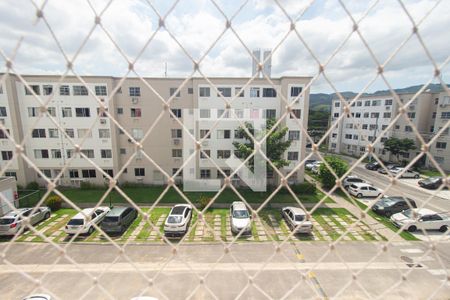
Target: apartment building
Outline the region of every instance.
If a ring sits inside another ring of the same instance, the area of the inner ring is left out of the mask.
[[[379,158],[386,161],[394,160],[391,154],[384,149],[383,143],[388,137],[407,138],[415,141],[416,149],[402,155],[399,159],[408,161],[420,153],[421,143],[406,118],[412,122],[427,143],[450,118],[450,97],[444,92],[435,93],[425,92],[420,95],[407,107],[405,117],[401,116],[398,119],[399,105],[390,94],[360,97],[350,108],[350,113],[338,121],[339,117],[344,113],[344,107],[340,100],[335,98],[332,102],[331,115],[331,123],[339,122],[331,133],[329,141],[329,151],[358,157],[364,154],[368,145],[382,134],[381,141],[374,145],[374,151]],[[450,170],[450,156],[447,146],[450,140],[449,133],[447,129],[443,134],[438,137],[438,141],[431,145],[430,152],[445,170]],[[416,94],[398,94],[402,103],[408,103]],[[423,156],[418,163],[428,167],[433,167],[428,157]]]
[[[293,169],[305,156],[305,137],[300,128],[307,125],[309,98],[308,90],[294,103],[311,79],[307,77],[289,77],[273,78],[274,88],[265,79],[257,79],[247,86],[248,78],[210,78],[213,85],[201,78],[193,78],[189,80],[173,78],[127,78],[123,81],[118,77],[88,76],[82,77],[86,84],[80,82],[74,77],[67,77],[60,82],[60,76],[23,76],[29,87],[28,88],[13,74],[4,77],[0,98],[0,119],[10,138],[5,134],[1,134],[1,166],[6,175],[15,176],[19,185],[34,181],[45,184],[40,172],[51,179],[63,173],[58,183],[62,185],[79,186],[81,182],[104,184],[106,174],[114,176],[120,172],[119,182],[154,184],[163,184],[167,182],[166,173],[170,176],[178,174],[176,181],[181,181],[184,171],[203,179],[224,178],[217,165],[227,174],[232,173],[225,161],[234,154],[233,141],[243,140],[237,133],[239,123],[230,121],[232,112],[241,117],[243,121],[257,117],[278,118],[286,113],[287,101],[298,120],[289,115],[280,123],[290,129],[286,137],[293,142],[284,156],[292,163],[281,171],[286,173]],[[201,155],[195,157],[195,167],[178,171],[187,155],[183,153],[184,139],[191,135],[198,140],[203,136],[210,136],[201,146],[215,163]],[[237,94],[223,120],[216,124],[218,117],[226,111],[225,100],[217,94],[214,85],[228,102]],[[14,156],[15,144],[23,141],[24,157]],[[299,169],[291,178],[291,182],[303,182],[303,170]],[[198,118],[193,129],[183,122],[196,114]],[[171,101],[169,107],[165,107],[162,99]],[[32,167],[28,160],[38,168],[40,173]],[[235,184],[243,184],[236,177]],[[106,116],[110,114],[116,122]],[[142,147],[136,147],[137,141]],[[36,97],[43,101],[43,106]]]

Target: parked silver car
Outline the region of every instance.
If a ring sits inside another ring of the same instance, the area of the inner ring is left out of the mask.
[[[249,212],[244,202],[240,201],[236,201],[231,204],[230,210],[230,221],[231,229],[232,233],[236,234],[242,231],[242,235],[251,235],[251,220]]]
[[[282,215],[286,223],[290,229],[296,233],[311,233],[313,229],[313,226],[311,221],[307,220],[305,211],[303,209],[296,207],[286,207],[282,208]]]
[[[49,207],[38,207],[32,215],[31,214],[33,210],[32,208],[24,208],[18,209],[18,212],[12,211],[0,218],[0,235],[7,236],[14,235],[24,226],[22,223],[23,219],[30,217],[30,225],[35,225],[44,220],[50,218],[51,214]]]
[[[170,212],[165,222],[164,227],[164,232],[165,236],[180,237],[184,235],[188,230],[191,221],[192,215],[192,209],[191,205],[185,204],[178,204],[173,207]]]

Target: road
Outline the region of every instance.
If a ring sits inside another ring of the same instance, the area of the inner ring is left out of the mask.
[[[226,254],[222,245],[182,245],[174,256],[168,245],[127,245],[125,253],[133,265],[111,245],[70,245],[66,253],[70,260],[61,256],[60,252],[50,244],[16,243],[6,253],[0,264],[0,294],[3,299],[19,299],[33,292],[49,292],[57,299],[127,299],[139,295],[155,296],[159,299],[196,299],[259,299],[282,298],[286,299],[323,298],[365,299],[373,297],[403,299],[425,299],[431,296],[435,299],[447,299],[450,294],[448,275],[450,264],[449,242],[437,244],[435,250],[431,250],[427,242],[393,242],[383,253],[381,243],[369,242],[347,242],[338,244],[335,249],[327,254],[330,248],[327,242],[310,242],[286,243],[277,253],[272,243],[250,243],[233,245]],[[0,245],[0,252],[4,251],[6,245]],[[34,285],[38,278],[41,286]]]

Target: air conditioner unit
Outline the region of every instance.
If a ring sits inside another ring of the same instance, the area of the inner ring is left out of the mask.
[[[391,106],[386,106],[386,110],[388,111],[391,110]]]
[[[138,177],[137,179],[136,177],[136,181],[140,183],[142,183],[143,182],[143,178],[142,177]]]
[[[139,98],[135,97],[132,97],[131,100],[133,104],[137,104],[139,102]]]
[[[444,103],[443,103],[439,105],[442,109],[443,108],[449,105],[450,104]]]
[[[182,141],[178,138],[174,138],[176,139],[173,139],[173,144],[175,145],[179,145],[181,142]]]
[[[107,120],[105,119],[100,119],[100,124],[104,124],[103,125],[107,123]]]

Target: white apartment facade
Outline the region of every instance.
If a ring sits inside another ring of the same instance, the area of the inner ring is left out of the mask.
[[[198,140],[210,130],[210,137],[202,147],[227,175],[232,171],[225,164],[226,159],[234,154],[233,141],[241,140],[235,132],[239,125],[234,122],[220,121],[215,128],[209,127],[207,122],[214,123],[226,108],[224,100],[218,96],[214,87],[204,79],[194,78],[189,80],[166,78],[146,78],[144,82],[136,78],[126,78],[122,83],[120,78],[93,76],[82,77],[86,84],[81,83],[74,77],[66,77],[61,83],[58,76],[22,76],[28,84],[28,89],[15,75],[7,75],[0,96],[0,118],[4,119],[4,126],[16,142],[22,142],[26,159],[11,155],[15,148],[14,142],[1,138],[2,167],[10,163],[4,173],[17,178],[19,185],[34,181],[42,184],[46,182],[26,160],[30,160],[45,176],[52,178],[63,172],[58,184],[63,185],[78,186],[82,181],[98,184],[105,183],[105,173],[114,176],[120,172],[119,183],[163,184],[167,182],[166,173],[170,176],[177,173],[176,181],[181,181],[184,172],[196,172],[197,178],[208,179],[222,178],[223,174],[208,160],[199,155],[196,159],[196,169],[177,171],[183,164],[183,138],[188,133],[169,112],[169,108],[180,122],[190,114],[199,113],[200,121],[196,131],[189,132]],[[291,163],[281,171],[286,173],[293,169],[305,156],[305,137],[299,127],[307,125],[307,113],[309,105],[309,90],[305,91],[296,103],[291,102],[304,90],[311,78],[307,77],[282,77],[273,79],[275,88],[262,79],[257,79],[247,86],[248,78],[211,78],[212,82],[229,102],[235,94],[241,94],[231,103],[231,109],[241,114],[264,116],[278,118],[284,114],[287,106],[283,98],[290,103],[292,112],[299,120],[294,119],[288,115],[280,124],[289,128],[286,138],[293,141],[285,156]],[[299,169],[290,179],[291,183],[303,181],[303,170]],[[105,116],[102,107],[109,112],[118,124]],[[165,100],[172,99],[169,107],[165,108],[160,98]],[[137,148],[134,140],[142,145],[141,149]],[[41,105],[36,96],[46,105]],[[77,153],[78,148],[85,156]]]
[[[340,100],[335,98],[332,102],[331,115],[331,123],[339,122],[333,130],[329,139],[329,151],[359,157],[365,153],[367,145],[383,134],[380,141],[374,145],[374,152],[381,160],[390,161],[394,159],[383,147],[383,141],[390,137],[409,138],[415,141],[416,149],[402,155],[399,159],[409,161],[421,152],[421,143],[406,118],[412,122],[427,143],[450,118],[450,97],[444,92],[437,93],[423,92],[407,107],[405,117],[401,116],[397,119],[399,108],[398,104],[391,95],[381,95],[360,97],[350,108],[350,114],[337,121],[344,112],[344,107]],[[430,152],[433,156],[445,170],[450,170],[450,156],[449,152],[450,142],[450,136],[447,129],[443,134],[439,136],[437,142],[431,145]],[[402,103],[407,103],[413,98],[415,94],[398,94]],[[434,167],[428,157],[423,156],[418,162],[428,167]]]

